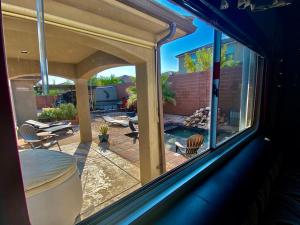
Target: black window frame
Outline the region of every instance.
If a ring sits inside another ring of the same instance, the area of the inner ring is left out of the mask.
[[[174,193],[180,190],[190,183],[203,178],[211,172],[218,168],[218,166],[224,163],[233,156],[238,153],[239,149],[250,141],[260,133],[262,116],[261,118],[262,105],[263,87],[265,82],[264,78],[265,70],[265,59],[259,53],[243,43],[242,44],[257,54],[255,98],[254,116],[252,126],[242,131],[235,134],[228,139],[219,143],[215,149],[210,149],[175,168],[165,173],[121,199],[78,223],[78,225],[105,224],[129,224],[139,219],[153,208],[166,200]],[[187,8],[188,11],[194,12]],[[204,19],[198,15],[202,20]],[[179,2],[175,0],[174,2]]]
[[[79,225],[86,224],[128,224],[134,221],[152,208],[163,201],[175,192],[183,187],[187,184],[195,179],[201,179],[220,164],[225,162],[232,156],[237,153],[240,147],[244,145],[260,132],[261,128],[261,114],[262,104],[257,104],[262,102],[262,87],[264,83],[265,65],[263,57],[258,56],[257,76],[258,80],[256,88],[255,105],[255,116],[253,126],[234,136],[219,146],[214,150],[210,149],[202,154],[197,156],[176,168],[164,174],[120,200],[78,223]],[[22,208],[22,210],[16,211],[9,216],[17,218],[24,224],[29,224],[28,214],[26,212],[26,205],[25,201],[24,190],[22,186],[21,171],[16,171],[14,179],[17,180],[15,193],[21,193],[20,195],[14,196],[14,200],[19,199],[18,208]],[[10,123],[7,124],[5,132],[11,131],[12,137],[6,147],[12,147],[16,151],[11,151],[3,154],[3,158],[11,155],[11,158],[16,160],[15,164],[19,163],[17,145],[15,137],[11,108],[10,104],[8,103],[9,110],[5,113],[5,117],[10,117]],[[6,89],[6,100],[8,100],[7,71],[4,63],[6,60],[4,52],[3,39],[3,34],[1,34],[2,38],[1,53],[1,59],[2,65],[1,70],[3,74],[3,83]],[[14,194],[6,189],[10,187],[4,184],[5,188],[3,186],[4,193]],[[179,0],[174,2],[179,3],[189,5],[185,2]],[[210,21],[200,16],[203,20]],[[18,170],[17,165],[13,170]],[[8,208],[6,211],[12,213]],[[191,13],[195,13],[194,9]],[[246,46],[245,43],[241,42]]]
[[[140,218],[150,210],[167,199],[174,193],[185,187],[189,183],[203,178],[208,174],[213,171],[228,160],[233,156],[238,153],[239,149],[250,141],[260,133],[261,108],[261,104],[256,104],[262,100],[262,92],[264,68],[264,58],[258,55],[257,78],[258,76],[257,89],[257,93],[255,99],[256,105],[254,122],[253,126],[233,136],[215,149],[210,149],[205,152],[186,162],[173,170],[169,171],[135,191],[109,206],[103,209],[91,216],[78,223],[78,225],[103,224],[129,224]]]

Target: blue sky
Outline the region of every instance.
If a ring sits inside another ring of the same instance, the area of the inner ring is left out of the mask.
[[[213,39],[213,27],[209,25],[205,22],[195,17],[194,24],[197,28],[194,33],[178,39],[166,44],[162,46],[161,51],[161,62],[162,72],[169,71],[178,71],[178,61],[176,55],[180,54],[193,49],[199,47],[208,43],[212,43]],[[135,66],[125,66],[108,69],[97,74],[99,75],[105,76],[109,76],[113,73],[115,76],[128,75],[135,75]],[[167,0],[155,0],[159,3],[172,10],[173,10],[179,14],[187,16],[193,16],[193,15],[180,7],[172,3]],[[65,81],[65,79],[56,77],[49,76],[49,83],[52,84],[54,79],[56,84],[61,83]]]

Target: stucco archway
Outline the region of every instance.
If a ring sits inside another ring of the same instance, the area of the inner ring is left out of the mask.
[[[82,1],[64,0],[50,1],[45,0],[45,29],[49,74],[56,74],[68,79],[74,80],[76,86],[77,104],[79,115],[81,142],[87,142],[92,140],[88,96],[87,79],[95,73],[105,69],[122,65],[136,65],[136,83],[138,91],[138,114],[139,118],[141,177],[142,183],[152,180],[163,172],[164,163],[161,158],[162,147],[160,136],[157,89],[155,58],[157,41],[169,32],[169,24],[174,22],[178,25],[173,39],[192,33],[195,29],[190,18],[178,15],[152,1],[143,0],[134,2],[125,0],[119,1],[96,1],[90,0]],[[36,26],[35,1],[11,0],[2,0],[4,32],[9,74],[10,78],[15,78],[23,74],[34,74],[39,73],[39,61]]]

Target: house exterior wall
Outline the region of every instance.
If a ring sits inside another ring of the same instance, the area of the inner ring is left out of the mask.
[[[233,60],[240,62],[242,62],[243,58],[243,45],[235,41],[231,41],[233,42],[223,43],[227,45],[227,49],[226,53],[227,55],[231,55],[233,56]],[[179,72],[180,74],[185,73],[187,73],[187,71],[184,66],[184,61],[185,53],[183,53],[176,57],[178,58]],[[191,58],[195,60],[196,58],[196,51],[203,48],[212,48],[212,44],[208,45],[207,47],[207,45],[196,49],[192,51],[186,52],[187,53],[191,56]]]

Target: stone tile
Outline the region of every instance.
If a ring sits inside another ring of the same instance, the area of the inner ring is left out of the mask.
[[[118,195],[124,191],[139,183],[137,180],[105,157],[99,154],[99,158],[87,158],[85,164],[81,177],[82,181],[83,189],[83,202],[82,213],[85,213],[93,211],[94,212],[95,208],[104,202]]]
[[[109,205],[140,187],[140,177],[139,142],[133,143],[133,139],[124,134],[130,133],[130,129],[116,126],[110,126],[109,131],[110,136],[108,145],[99,144],[98,135],[98,131],[99,125],[102,120],[101,118],[97,118],[92,121],[92,134],[93,142],[86,144],[80,144],[80,135],[78,131],[73,135],[62,136],[59,141],[63,152],[74,156],[77,160],[78,168],[80,172],[83,189],[84,200],[81,218],[82,219]],[[165,150],[166,158],[166,167],[168,171],[188,160],[182,155],[175,153],[175,147],[174,143],[175,139],[171,137],[166,137],[166,146]],[[51,149],[58,151],[58,147],[54,146]],[[18,145],[23,145],[22,140],[20,140]],[[169,120],[176,118],[170,117]]]
[[[142,186],[141,185],[140,183],[136,185],[125,191],[111,199],[98,206],[96,209],[98,211],[112,204],[113,203],[114,203],[124,197],[128,195]]]

